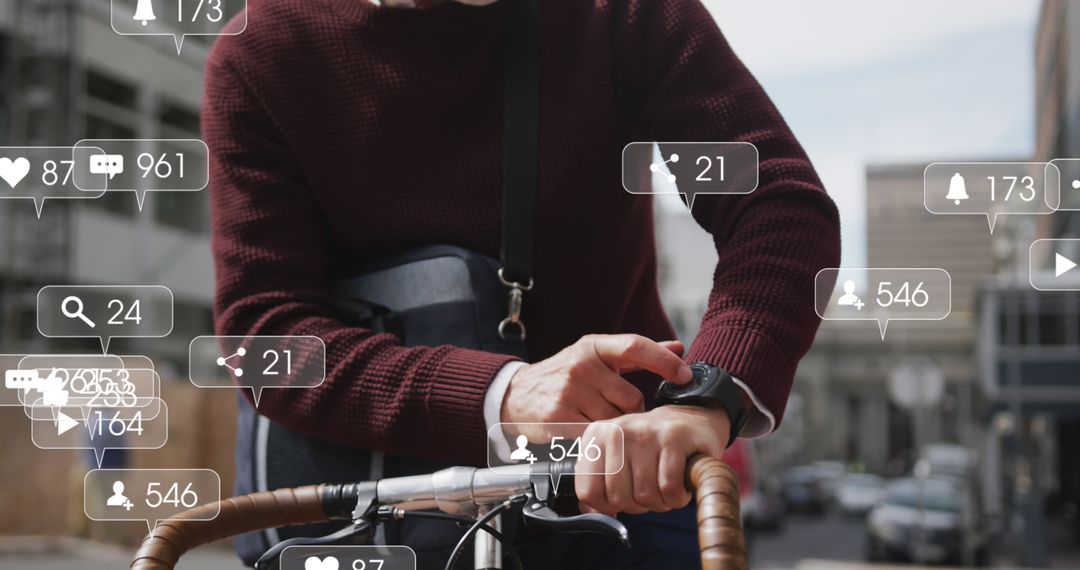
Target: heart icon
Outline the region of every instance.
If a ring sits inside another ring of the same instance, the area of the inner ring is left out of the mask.
[[[310,556],[305,561],[305,570],[339,570],[339,562],[334,556],[327,556],[321,560],[315,556]]]
[[[0,177],[13,189],[23,180],[30,170],[30,162],[25,158],[21,157],[17,158],[13,161],[5,156],[0,159]]]

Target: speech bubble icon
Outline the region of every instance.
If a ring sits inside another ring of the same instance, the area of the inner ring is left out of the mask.
[[[124,173],[124,156],[119,154],[95,154],[90,157],[89,170],[91,174],[101,174],[108,175],[109,179],[113,179],[116,175]]]
[[[247,0],[169,0],[164,2],[152,0],[122,1],[111,0],[110,21],[113,32],[123,36],[171,36],[179,56],[186,36],[216,36],[239,35],[247,28]]]
[[[1046,163],[1012,162],[967,162],[949,163],[931,163],[924,171],[924,208],[934,215],[970,215],[985,216],[992,234],[999,217],[1005,215],[1046,215],[1054,212],[1047,195],[1046,172]]]
[[[824,320],[876,321],[883,341],[891,321],[916,321],[943,320],[951,313],[952,299],[952,282],[950,274],[946,270],[938,268],[824,268],[815,277],[815,313]]]
[[[590,423],[501,423],[492,425],[487,431],[487,447],[488,467],[492,472],[503,475],[546,474],[551,478],[553,487],[556,491],[563,476],[562,469],[554,474],[548,467],[553,464],[567,461],[576,462],[574,475],[612,475],[622,469],[624,458],[624,434],[620,425],[610,422],[594,422]]]
[[[40,380],[37,370],[5,370],[5,388],[19,390],[28,390],[34,388]]]
[[[318,386],[325,380],[325,345],[320,337],[310,336],[200,336],[193,339],[189,345],[189,378],[193,385],[202,388],[246,388],[251,390],[256,408],[265,389],[310,388]]]
[[[147,418],[143,408],[109,408],[51,407],[56,419],[31,421],[31,434],[33,443],[40,449],[93,450],[99,468],[108,449],[160,449],[168,440],[168,405],[163,401],[158,401],[160,408],[154,418]],[[73,429],[80,423],[83,429]],[[40,416],[35,412],[34,417]]]
[[[99,469],[89,470],[84,477],[84,512],[89,519],[96,521],[144,521],[150,531],[162,521],[172,519],[201,505],[207,505],[204,509],[184,515],[185,520],[207,521],[216,518],[220,510],[221,481],[219,475],[211,469]]]
[[[17,389],[5,387],[0,390],[0,407],[25,407],[24,400],[28,391],[26,387]],[[7,372],[12,371],[19,370],[19,362],[26,355],[16,354],[0,354],[0,370],[4,370],[5,382],[5,386],[7,382]],[[23,379],[21,378],[17,380],[13,378],[14,382],[21,383]],[[33,381],[30,378],[26,378],[27,381]]]
[[[757,147],[747,142],[632,142],[624,147],[622,153],[622,183],[625,190],[632,194],[680,194],[685,197],[688,208],[692,210],[697,195],[730,195],[749,194],[757,188],[759,180],[759,155]]]

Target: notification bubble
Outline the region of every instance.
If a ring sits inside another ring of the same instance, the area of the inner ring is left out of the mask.
[[[110,366],[117,362],[122,368],[135,369],[143,369],[154,370],[153,361],[144,356],[113,356],[110,358],[119,358],[119,363],[115,360],[102,362]],[[0,388],[0,407],[26,407],[25,390],[4,388]],[[22,375],[20,368],[22,362],[29,355],[21,354],[0,354],[0,371],[4,371],[5,379],[8,371],[14,371],[16,375]],[[62,355],[66,358],[79,357],[103,359],[103,355]],[[160,377],[157,377],[158,385],[157,390],[160,391]],[[58,358],[56,355],[48,358]],[[27,375],[31,371],[26,371]]]
[[[31,421],[32,442],[41,449],[68,449],[93,450],[100,468],[105,452],[110,449],[158,449],[164,446],[168,437],[168,405],[159,399],[160,411],[152,418],[146,418],[143,410],[138,408],[103,408],[87,409],[76,407],[57,407],[56,420]]]
[[[759,151],[752,143],[736,142],[634,142],[625,146],[622,153],[622,180],[624,189],[631,194],[680,194],[684,196],[691,210],[697,195],[705,194],[747,194],[757,189],[759,174]]]
[[[1033,288],[1040,291],[1080,291],[1080,239],[1038,239],[1029,247],[1029,279]]]
[[[367,545],[331,545],[327,546],[288,546],[281,553],[280,570],[416,570],[417,561],[415,552],[409,546]]]
[[[31,355],[20,360],[18,372],[34,377],[28,388],[20,391],[27,415],[33,420],[56,420],[58,408],[81,408],[81,417],[85,418],[91,408],[140,408],[144,419],[153,419],[160,410],[160,376],[152,369],[127,368],[120,357],[108,355]]]
[[[136,2],[111,0],[110,15],[111,27],[116,34],[127,36],[169,36],[173,38],[177,53],[181,53],[183,43],[187,36],[206,36],[239,35],[247,28],[247,0],[140,0]],[[226,25],[238,14],[242,19],[240,30],[225,32]]]
[[[992,234],[1000,215],[1043,215],[1052,213],[1055,209],[1050,206],[1047,198],[1046,163],[998,162],[972,163],[932,163],[924,170],[924,206],[931,214],[946,215],[974,215],[985,216]]]
[[[320,385],[325,379],[325,345],[320,337],[308,336],[202,336],[194,338],[189,345],[189,378],[193,385],[202,388],[251,388],[257,407],[264,389],[301,388],[311,388]]]
[[[73,147],[35,147],[0,147],[0,199],[21,199],[33,201],[37,215],[40,219],[46,201],[61,199],[93,199],[103,195],[107,187],[108,176],[89,172],[83,174],[81,187],[75,184],[76,167],[72,158]],[[100,149],[87,148],[88,152],[100,151]]]
[[[158,285],[119,285],[99,286],[77,285],[50,285],[39,290],[37,297],[37,322],[39,333],[48,338],[98,338],[101,343],[103,353],[107,353],[112,338],[161,338],[171,333],[173,326],[173,294],[167,287]]]
[[[938,268],[826,268],[818,272],[815,281],[815,311],[823,320],[876,321],[883,341],[890,322],[896,320],[944,320],[951,312],[952,281],[948,271]]]
[[[185,514],[185,520],[197,520],[202,521],[214,519],[220,513],[221,483],[219,475],[211,469],[91,469],[84,477],[84,512],[89,519],[96,521],[145,521],[149,531],[161,521],[168,520],[198,506],[212,504],[212,508],[196,518]]]
[[[24,407],[27,416],[33,418],[30,407],[36,404],[48,411],[49,406],[44,403],[43,395],[50,390],[60,390],[69,391],[67,382],[50,377],[53,368],[92,368],[113,369],[125,367],[123,359],[114,355],[89,355],[67,354],[65,355],[22,355],[15,361],[8,363],[7,370],[25,378],[27,386],[17,390],[13,390],[20,405]],[[38,419],[56,418],[53,413]],[[49,398],[54,401],[55,395]]]
[[[147,192],[197,192],[206,188],[209,178],[209,150],[205,143],[198,139],[95,139],[79,141],[73,148],[71,158],[75,166],[73,179],[76,187],[83,189],[93,188],[84,177],[108,175],[107,192],[134,192],[139,210],[143,209]]]
[[[514,475],[537,473],[536,466],[567,461],[576,461],[575,475],[609,475],[619,472],[623,468],[624,452],[624,433],[618,424],[607,422],[587,423],[501,423],[492,425],[487,431],[487,453],[489,469],[497,474]],[[548,469],[547,473],[552,479],[553,486],[557,491],[562,474],[553,475]]]
[[[1046,198],[1047,204],[1052,210],[1073,211],[1080,211],[1080,159],[1072,158],[1060,158],[1050,161],[1046,166],[1045,174],[1046,180]]]

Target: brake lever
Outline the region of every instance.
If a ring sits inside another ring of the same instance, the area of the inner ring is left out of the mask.
[[[597,533],[612,536],[624,544],[629,545],[629,537],[628,530],[623,523],[616,519],[607,515],[596,513],[590,513],[568,516],[560,515],[544,502],[532,496],[522,510],[522,515],[527,524],[531,524],[558,532],[576,531]]]
[[[551,506],[559,495],[571,494],[573,475],[573,462],[560,462],[550,465],[548,473],[534,473],[532,477],[533,493],[529,495],[528,499],[522,510],[522,516],[527,523],[558,532],[577,531],[604,534],[616,538],[625,545],[629,545],[629,531],[622,522],[610,516],[597,513],[591,513],[568,516],[559,515]],[[552,483],[556,480],[564,481],[560,486],[563,492],[557,492]]]

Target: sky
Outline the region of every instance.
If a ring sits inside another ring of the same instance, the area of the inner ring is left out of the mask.
[[[704,0],[731,45],[769,93],[810,156],[841,211],[845,266],[866,266],[865,168],[868,164],[917,163],[963,159],[1029,158],[1034,150],[1034,35],[1040,0],[906,0],[902,2],[878,0]]]

